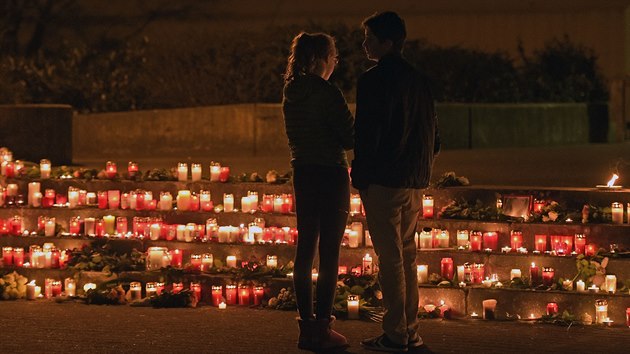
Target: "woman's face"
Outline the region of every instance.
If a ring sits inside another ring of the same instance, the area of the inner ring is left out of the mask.
[[[322,77],[326,80],[328,80],[332,74],[338,61],[338,54],[337,50],[335,46],[332,46],[332,48],[324,64]]]

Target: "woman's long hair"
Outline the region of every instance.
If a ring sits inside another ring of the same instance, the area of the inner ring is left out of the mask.
[[[317,33],[311,34],[304,32],[300,32],[293,40],[291,46],[291,52],[289,56],[286,70],[284,76],[285,82],[291,81],[296,76],[310,72],[314,67],[319,59],[327,60],[330,53],[335,44],[333,36],[323,33]]]

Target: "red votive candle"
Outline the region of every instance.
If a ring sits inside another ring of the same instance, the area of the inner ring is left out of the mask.
[[[116,176],[117,172],[117,168],[116,163],[111,161],[107,161],[105,171],[107,178],[112,179]]]
[[[128,173],[129,177],[133,177],[137,174],[138,170],[138,165],[136,162],[130,161],[128,163]]]
[[[548,316],[552,316],[557,314],[558,312],[558,304],[554,302],[549,302],[551,303],[548,303],[546,308],[547,314]]]
[[[548,286],[552,286],[553,284],[554,277],[555,273],[554,269],[550,267],[543,267],[542,276],[543,285]]]
[[[264,288],[261,286],[257,286],[253,288],[254,298],[254,305],[260,305],[264,297]]]
[[[532,286],[535,286],[540,283],[540,278],[539,267],[534,264],[536,263],[532,263],[530,269],[530,282]]]
[[[225,166],[220,168],[219,181],[222,182],[227,182],[229,178],[230,170],[230,168]]]
[[[521,231],[512,230],[511,233],[511,250],[513,251],[517,251],[517,249],[522,247],[523,240]]]
[[[595,244],[591,243],[587,245],[585,249],[585,256],[592,256],[596,254],[597,248]]]
[[[14,266],[19,267],[23,267],[24,261],[24,249],[22,248],[14,248],[13,251],[13,262]]]
[[[182,266],[182,262],[183,256],[182,251],[178,249],[175,249],[171,251],[171,265],[174,267],[181,268]]]
[[[212,286],[211,289],[212,302],[213,306],[214,306],[218,307],[222,300],[222,286]]]
[[[483,245],[484,249],[492,249],[490,250],[495,251],[497,250],[498,240],[498,233],[496,232],[484,232],[483,235]]]
[[[470,237],[470,250],[473,251],[481,251],[482,245],[482,233],[479,231],[472,231]]]
[[[449,281],[453,279],[454,271],[453,266],[453,262],[452,258],[442,258],[441,263],[441,276],[444,278],[448,279]]]
[[[231,305],[236,305],[237,303],[237,289],[236,285],[226,285],[226,304]]]
[[[108,196],[106,191],[99,191],[97,192],[98,204],[98,208],[101,209],[107,209],[108,205]]]
[[[583,254],[585,253],[586,243],[586,235],[582,234],[575,234],[575,239],[574,243],[575,247],[575,252],[579,254]]]
[[[423,198],[422,215],[424,219],[430,219],[434,217],[434,201],[433,196],[429,195],[424,195]]]
[[[248,306],[250,305],[250,290],[248,286],[243,285],[239,287],[238,295],[239,305]]]
[[[543,253],[547,250],[547,236],[545,235],[535,235],[535,250],[540,252]]]

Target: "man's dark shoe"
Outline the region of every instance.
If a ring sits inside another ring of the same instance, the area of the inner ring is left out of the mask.
[[[379,336],[361,341],[361,344],[365,349],[373,351],[388,352],[396,353],[399,352],[407,352],[408,350],[407,345],[398,344],[390,340],[385,333]]]
[[[420,347],[424,345],[422,338],[416,333],[415,332],[415,337],[410,337],[408,343],[408,348],[416,348]]]

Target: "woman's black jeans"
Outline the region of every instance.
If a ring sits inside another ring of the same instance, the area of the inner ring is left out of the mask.
[[[309,319],[315,314],[318,319],[330,318],[338,275],[338,269],[340,245],[347,223],[350,196],[349,177],[347,168],[340,166],[307,165],[294,167],[294,188],[296,207],[298,236],[294,270],[294,283],[299,314],[302,319]],[[318,278],[316,286],[316,309],[313,313],[313,285],[311,275],[317,246],[319,250],[319,263]]]

